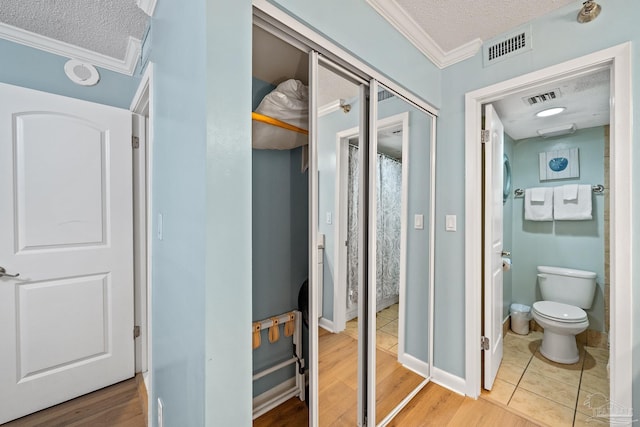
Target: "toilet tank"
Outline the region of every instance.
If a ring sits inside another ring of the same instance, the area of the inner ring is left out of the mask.
[[[591,308],[596,287],[596,273],[594,272],[558,267],[542,266],[538,266],[538,282],[543,300],[548,301],[554,301],[572,305],[586,309]]]

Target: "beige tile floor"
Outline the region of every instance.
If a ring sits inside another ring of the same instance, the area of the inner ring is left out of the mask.
[[[594,417],[596,409],[608,403],[609,391],[609,383],[607,371],[608,349],[589,347],[579,345],[580,359],[577,363],[569,365],[560,364],[550,361],[540,354],[539,349],[543,334],[539,332],[530,332],[526,337],[509,331],[504,339],[503,359],[491,392],[483,391],[483,397],[496,401],[509,407],[528,417],[533,421],[552,426],[596,426],[604,422]]]
[[[398,304],[396,303],[378,312],[376,316],[376,344],[377,348],[386,352],[396,355],[398,342]],[[345,333],[357,339],[358,325],[358,319],[356,318],[347,322],[346,326]]]

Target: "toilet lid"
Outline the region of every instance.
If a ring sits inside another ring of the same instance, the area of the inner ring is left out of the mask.
[[[533,310],[539,315],[546,318],[567,323],[577,323],[582,322],[587,319],[587,315],[585,311],[578,307],[553,301],[538,301],[533,304]]]

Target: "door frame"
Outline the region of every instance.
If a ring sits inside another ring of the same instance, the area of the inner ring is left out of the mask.
[[[359,136],[359,126],[336,133],[336,153],[335,208],[337,216],[336,225],[334,233],[335,251],[337,258],[335,288],[333,306],[334,319],[333,320],[334,332],[342,332],[346,326],[346,309],[345,300],[347,292],[346,276],[347,272],[346,253],[345,245],[340,243],[345,240],[348,226],[347,217],[348,203],[345,183],[348,179],[348,141],[353,138]],[[399,305],[398,355],[405,355],[404,346],[405,338],[404,334],[405,314],[403,309],[406,303],[406,272],[407,244],[408,210],[408,163],[403,160],[401,176],[402,183],[401,208],[401,218],[405,220],[401,222],[400,253]],[[408,156],[409,142],[409,112],[404,112],[376,120],[378,131],[396,125],[401,125],[403,130],[402,139],[402,153],[403,159]]]
[[[148,395],[152,389],[152,312],[151,308],[152,294],[152,276],[151,272],[152,260],[152,198],[153,133],[154,99],[153,92],[154,64],[149,61],[129,108],[132,113],[134,124],[133,131],[134,135],[139,137],[138,157],[134,155],[133,169],[134,177],[134,196],[134,212],[139,213],[134,219],[134,238],[137,243],[134,248],[134,291],[137,298],[134,304],[134,317],[137,326],[140,326],[140,333],[135,346],[136,373],[141,372]],[[151,419],[151,400],[147,398],[147,405],[148,419]]]
[[[610,119],[610,190],[611,210],[610,239],[611,243],[610,262],[611,267],[610,282],[618,284],[610,290],[611,311],[610,316],[610,358],[616,361],[610,367],[610,391],[611,401],[626,408],[632,407],[632,352],[633,327],[632,322],[632,249],[631,234],[633,214],[631,173],[632,169],[632,152],[631,43],[628,42],[470,92],[465,95],[465,266],[465,348],[466,394],[475,398],[479,397],[481,385],[481,370],[480,329],[482,296],[478,282],[482,277],[482,199],[482,181],[480,128],[482,122],[481,109],[482,105],[519,91],[570,76],[587,72],[599,67],[611,67],[611,84],[610,95],[616,102],[611,104]]]

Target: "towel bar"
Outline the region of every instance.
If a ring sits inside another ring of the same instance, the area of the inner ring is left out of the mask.
[[[599,194],[604,192],[605,188],[603,185],[599,184],[595,185],[593,185],[592,188],[593,193]],[[520,198],[524,196],[525,189],[518,188],[514,190],[514,198]]]

